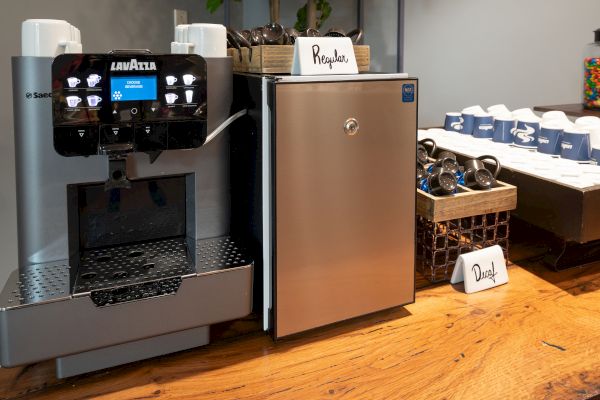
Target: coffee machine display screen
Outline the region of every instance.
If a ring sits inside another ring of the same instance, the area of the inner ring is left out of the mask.
[[[52,107],[55,151],[64,156],[84,156],[100,154],[108,146],[125,143],[136,152],[153,152],[195,148],[203,145],[207,132],[208,103],[207,98],[207,65],[205,59],[196,54],[180,54],[162,55],[118,52],[107,54],[63,54],[55,58],[52,67]]]
[[[112,76],[110,79],[111,95],[111,99],[113,102],[118,101],[132,101],[153,100],[157,100],[157,76]]]

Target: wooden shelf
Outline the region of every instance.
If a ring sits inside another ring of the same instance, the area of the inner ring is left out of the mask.
[[[556,110],[565,112],[565,114],[571,116],[575,117],[588,116],[596,116],[600,117],[600,110],[593,110],[585,109],[582,104],[563,104],[561,105],[537,106],[533,107],[535,111],[544,112]]]

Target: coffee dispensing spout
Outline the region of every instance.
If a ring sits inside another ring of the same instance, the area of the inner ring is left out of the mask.
[[[131,188],[131,183],[127,177],[126,170],[127,154],[134,151],[134,145],[130,143],[120,143],[116,144],[99,145],[98,149],[98,154],[108,156],[108,178],[105,184],[105,191],[117,188],[121,189],[123,188],[127,189]]]

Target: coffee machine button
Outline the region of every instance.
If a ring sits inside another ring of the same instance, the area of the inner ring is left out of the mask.
[[[168,149],[187,149],[200,147],[206,139],[206,125],[204,121],[184,121],[182,122],[169,122],[168,131]]]
[[[57,152],[64,156],[84,156],[97,154],[98,140],[98,131],[96,127],[92,126],[81,126],[77,127],[54,127],[54,145]]]
[[[133,128],[131,124],[112,125],[101,125],[100,130],[100,144],[128,143],[133,143],[134,139],[134,135]]]
[[[136,147],[138,151],[161,151],[167,149],[168,125],[167,123],[161,123],[143,124],[135,124],[135,133]]]

